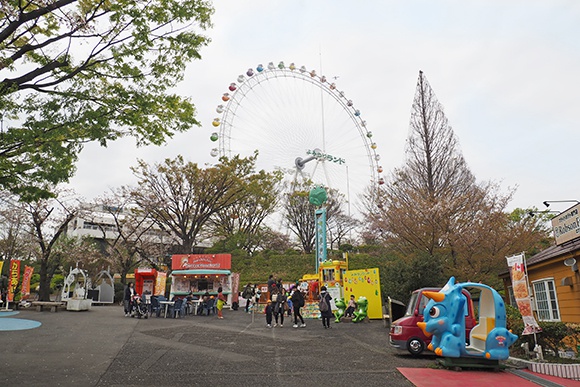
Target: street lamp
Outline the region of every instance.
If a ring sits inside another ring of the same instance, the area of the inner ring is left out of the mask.
[[[550,205],[550,203],[580,203],[580,201],[576,200],[558,200],[554,201],[544,201],[543,204],[547,207],[551,206]]]
[[[528,211],[528,216],[533,217],[537,214],[558,214],[561,212],[555,211],[544,210],[542,211],[541,211],[532,210]]]

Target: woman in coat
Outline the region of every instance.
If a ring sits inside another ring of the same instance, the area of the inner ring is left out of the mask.
[[[285,310],[287,298],[285,294],[285,290],[281,290],[283,291],[277,295],[275,303],[273,300],[273,311],[275,322],[274,327],[278,326],[278,319],[280,316],[280,327],[283,327]]]
[[[331,328],[330,324],[330,320],[333,316],[333,314],[330,306],[330,302],[332,298],[328,292],[326,286],[322,286],[321,291],[319,297],[319,307],[321,311],[322,322],[325,329]],[[323,299],[326,304],[326,310],[323,310],[322,303],[323,305]]]
[[[124,300],[124,307],[125,317],[129,316],[131,312],[131,307],[132,297],[135,295],[134,282],[129,282],[125,289],[124,296],[123,302]]]

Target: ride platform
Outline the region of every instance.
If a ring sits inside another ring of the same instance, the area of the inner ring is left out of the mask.
[[[463,369],[477,368],[482,369],[490,369],[495,371],[499,371],[501,367],[498,360],[487,359],[479,357],[463,357],[457,358],[443,357],[437,359],[438,363],[444,367],[450,369],[457,371],[461,371]]]

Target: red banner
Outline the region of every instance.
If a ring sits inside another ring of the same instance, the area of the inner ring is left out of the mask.
[[[25,270],[24,270],[22,283],[21,292],[21,298],[23,299],[27,299],[30,294],[30,283],[34,268],[29,266],[25,266]]]
[[[7,298],[7,302],[14,302],[14,294],[19,281],[20,273],[20,260],[10,260],[9,278],[9,282]]]
[[[190,254],[186,255],[172,255],[172,270],[197,270],[201,269],[220,270],[231,270],[231,254]]]

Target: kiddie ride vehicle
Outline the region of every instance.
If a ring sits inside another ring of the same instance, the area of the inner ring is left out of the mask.
[[[417,325],[418,322],[423,322],[423,311],[430,299],[425,294],[425,292],[437,292],[441,290],[440,288],[422,288],[412,292],[405,315],[391,324],[390,333],[389,337],[391,346],[402,351],[407,351],[413,355],[418,355],[424,352],[427,348],[431,341],[431,335],[426,335]],[[476,324],[473,305],[470,294],[467,290],[463,290],[462,293],[465,299],[463,312],[465,323],[466,337],[468,337],[471,330]]]
[[[445,358],[448,363],[442,363],[447,366],[470,366],[474,365],[498,367],[498,361],[507,359],[509,355],[509,347],[517,340],[517,336],[506,329],[506,315],[504,302],[500,295],[489,286],[477,283],[461,283],[455,284],[455,278],[451,277],[445,287],[438,292],[424,292],[423,294],[430,299],[423,311],[424,321],[416,324],[423,330],[426,335],[432,335],[432,339],[428,349]],[[463,294],[464,288],[472,288],[480,290],[479,315],[478,323],[469,333],[469,345],[466,344],[465,327],[465,319],[462,312],[464,308],[466,300]]]

